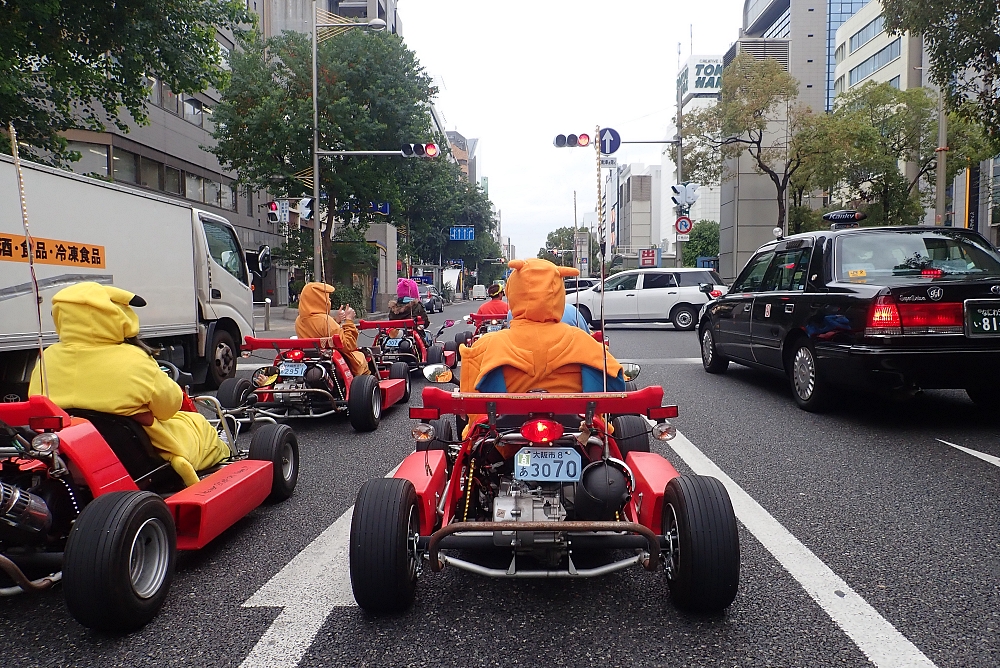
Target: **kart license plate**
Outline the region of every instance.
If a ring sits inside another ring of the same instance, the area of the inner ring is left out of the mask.
[[[387,348],[398,348],[402,338],[394,338],[390,339],[386,339],[383,345]]]
[[[281,362],[279,369],[279,374],[284,377],[299,377],[304,376],[307,368],[307,365],[303,363],[287,362]]]
[[[489,324],[491,325],[487,325],[486,329],[487,333],[499,331],[503,329],[503,325],[497,324]]]
[[[582,470],[580,454],[572,448],[534,448],[528,447],[520,450],[515,456],[515,466],[514,475],[515,479],[525,481],[554,482],[575,482],[579,481]]]
[[[967,329],[968,337],[1000,337],[1000,300],[967,300],[965,304]]]

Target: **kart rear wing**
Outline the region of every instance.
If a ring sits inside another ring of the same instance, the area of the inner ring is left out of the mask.
[[[57,431],[70,426],[72,418],[61,408],[55,405],[48,397],[41,395],[29,396],[26,402],[16,402],[0,403],[0,420],[7,425],[18,427],[28,426],[32,430],[37,432],[46,431]]]
[[[471,313],[470,318],[478,324],[489,321],[507,321],[507,315],[487,314]]]
[[[360,320],[357,326],[359,330],[376,329],[403,328],[413,328],[417,325],[413,319],[405,319],[401,320],[373,321]]]
[[[272,349],[277,351],[286,350],[318,350],[334,348],[340,348],[342,344],[339,335],[333,335],[329,337],[319,338],[268,339],[246,336],[243,351],[250,351],[264,349]]]
[[[410,407],[411,419],[430,420],[437,419],[443,414],[528,415],[534,413],[573,414],[591,415],[602,414],[644,414],[654,421],[678,417],[677,405],[662,406],[663,388],[659,386],[652,386],[633,392],[547,394],[543,393],[507,394],[448,392],[436,387],[425,387],[422,392],[423,408]]]

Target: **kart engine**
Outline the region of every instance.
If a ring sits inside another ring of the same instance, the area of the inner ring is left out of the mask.
[[[27,491],[6,483],[0,483],[0,521],[9,526],[33,534],[46,534],[52,523],[52,517],[46,502],[41,498]]]
[[[493,521],[561,521],[567,518],[567,510],[563,502],[567,497],[571,506],[575,485],[571,483],[529,483],[506,478],[502,478],[499,491],[493,502]]]

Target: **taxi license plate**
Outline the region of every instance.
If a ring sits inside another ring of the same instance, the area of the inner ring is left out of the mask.
[[[487,333],[499,331],[503,328],[503,326],[499,324],[490,324],[489,326],[488,324],[486,329]]]
[[[385,340],[384,345],[387,348],[397,348],[402,340],[401,338],[391,338]]]
[[[515,456],[514,478],[518,480],[544,482],[578,482],[582,471],[581,456],[574,448],[551,448],[547,447],[537,448],[528,447],[520,450]]]
[[[991,337],[1000,337],[1000,300],[966,300],[965,305],[965,310],[968,336],[978,338]]]
[[[307,365],[303,363],[287,362],[281,362],[279,369],[279,375],[286,377],[299,377],[304,376],[307,368]]]

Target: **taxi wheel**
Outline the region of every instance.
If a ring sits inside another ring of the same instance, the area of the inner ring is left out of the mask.
[[[720,374],[725,372],[728,368],[729,364],[729,360],[723,357],[718,352],[714,340],[714,335],[709,325],[706,325],[702,332],[701,339],[701,355],[704,368],[706,372],[713,374]]]
[[[815,352],[812,346],[807,339],[801,339],[793,344],[786,360],[786,370],[788,374],[793,397],[800,408],[810,412],[819,412],[827,407],[829,399],[829,388],[819,372]]]

